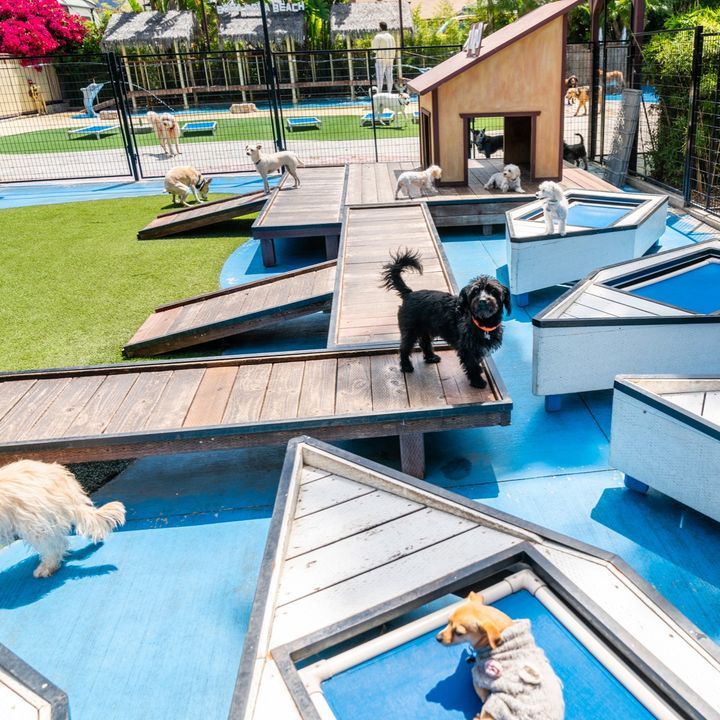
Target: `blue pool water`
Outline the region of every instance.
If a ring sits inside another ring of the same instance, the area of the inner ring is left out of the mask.
[[[438,644],[433,631],[321,683],[327,700],[339,720],[359,720],[385,718],[396,720],[464,720],[475,717],[481,706],[472,686],[471,665],[467,663],[468,652],[465,646],[444,647]],[[567,719],[621,717],[628,720],[649,719],[653,717],[532,595],[522,590],[494,604],[513,618],[530,618],[537,643],[543,648],[564,686]]]
[[[630,293],[650,299],[655,300],[701,314],[710,314],[720,310],[720,262],[712,261],[697,265],[681,273],[634,289],[626,288]]]
[[[569,208],[567,222],[570,224],[584,227],[597,228],[602,228],[609,227],[629,213],[634,208],[630,207],[623,207],[590,203],[572,203]]]

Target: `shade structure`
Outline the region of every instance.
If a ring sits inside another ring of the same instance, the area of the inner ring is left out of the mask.
[[[376,2],[357,2],[345,4],[335,4],[331,10],[330,23],[331,32],[354,36],[365,35],[379,31],[379,22],[384,21],[387,25],[389,31],[396,31],[402,29],[413,30],[412,10],[410,3],[405,0],[398,2],[394,0],[380,0]],[[400,20],[400,7],[402,3],[402,24]]]
[[[136,13],[118,13],[112,16],[109,22],[101,44],[104,50],[111,50],[119,47],[132,48],[142,47],[169,48],[176,44],[189,45],[194,39],[197,27],[194,13],[187,11],[171,11],[164,13],[153,11]]]

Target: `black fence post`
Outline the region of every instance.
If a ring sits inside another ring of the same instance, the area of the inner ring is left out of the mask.
[[[111,52],[104,55],[108,69],[122,135],[124,148],[131,173],[136,181],[142,179],[139,167],[137,150],[135,146],[134,137],[125,95],[125,89],[122,72],[118,67],[118,62],[116,54]]]
[[[697,26],[694,31],[693,51],[690,92],[690,115],[687,128],[686,151],[685,164],[683,180],[683,193],[685,204],[690,204],[692,196],[692,163],[695,151],[697,124],[697,118],[699,103],[700,85],[702,66],[703,42],[703,26]]]

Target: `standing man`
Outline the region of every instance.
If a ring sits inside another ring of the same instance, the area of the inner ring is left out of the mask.
[[[379,24],[380,32],[375,35],[372,41],[372,48],[375,49],[376,83],[379,92],[383,92],[383,83],[387,82],[387,93],[393,93],[393,70],[396,53],[395,47],[396,43],[395,38],[387,31],[387,22],[381,21]]]

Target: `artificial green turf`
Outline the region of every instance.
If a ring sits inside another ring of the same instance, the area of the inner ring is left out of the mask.
[[[249,221],[239,219],[177,238],[137,241],[136,232],[160,212],[170,208],[167,197],[156,196],[0,210],[2,273],[0,285],[0,371],[95,364],[122,361],[121,349],[156,306],[218,288],[219,273],[227,257],[248,238]]]
[[[66,152],[80,152],[123,148],[122,137],[119,130],[112,135],[105,135],[98,139],[94,136],[76,136],[69,138],[67,130],[79,127],[34,131],[0,137],[0,154],[24,154]],[[192,133],[181,138],[181,144],[188,143],[271,140],[273,136],[271,121],[268,116],[242,116],[229,119],[218,119],[215,134],[203,133]],[[359,111],[357,115],[322,116],[321,128],[286,131],[287,138],[310,139],[316,141],[351,140],[373,140],[373,130],[371,125],[361,126]],[[418,125],[411,122],[409,116],[403,127],[396,122],[389,126],[375,125],[378,139],[413,137],[418,137]],[[152,132],[134,135],[138,147],[158,146],[158,140]],[[88,125],[99,124],[108,125],[114,124],[106,121],[88,121]],[[193,121],[180,119],[180,124]]]

